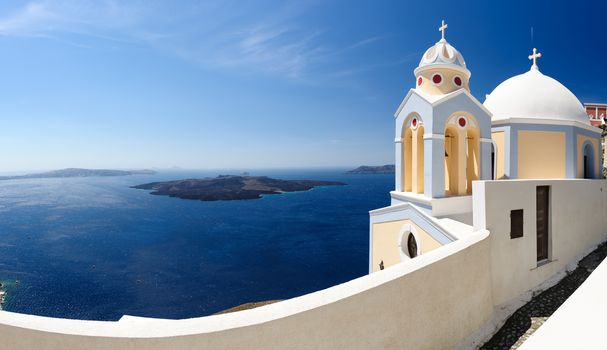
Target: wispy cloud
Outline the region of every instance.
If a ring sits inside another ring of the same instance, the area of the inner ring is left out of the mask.
[[[0,20],[0,34],[5,35],[18,35],[25,36],[42,34],[42,33],[51,29],[52,28],[43,28],[46,23],[50,23],[58,19],[56,15],[51,12],[43,5],[39,3],[31,3],[11,15]]]
[[[327,61],[334,57],[379,41],[380,37],[367,38],[343,47],[331,47],[322,42],[322,29],[311,29],[298,24],[298,19],[309,9],[297,2],[268,6],[267,10],[261,11],[254,9],[260,4],[226,1],[209,1],[189,6],[187,10],[176,8],[173,2],[153,1],[136,1],[127,3],[113,0],[97,1],[37,0],[29,3],[0,18],[0,35],[10,36],[40,37],[58,40],[83,47],[91,47],[90,39],[143,44],[175,55],[183,59],[212,68],[222,68],[247,72],[275,73],[292,78],[301,78],[316,65]]]

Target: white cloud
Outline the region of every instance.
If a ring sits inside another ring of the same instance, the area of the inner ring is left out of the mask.
[[[82,0],[37,0],[29,3],[12,13],[0,18],[0,35],[38,37],[53,39],[84,47],[91,47],[90,39],[97,39],[144,44],[159,50],[171,53],[183,59],[212,68],[239,70],[246,73],[270,73],[300,79],[312,66],[325,62],[330,58],[378,41],[376,37],[368,38],[342,48],[327,48],[322,43],[322,30],[298,26],[298,19],[308,10],[297,2],[268,6],[263,10],[254,7],[264,4],[235,1],[207,1],[181,7],[170,1],[136,1],[128,2],[109,0],[102,1]]]

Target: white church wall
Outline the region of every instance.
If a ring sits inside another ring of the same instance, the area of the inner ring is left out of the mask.
[[[493,299],[496,305],[505,305],[537,288],[543,289],[546,282],[554,281],[588,252],[607,238],[607,219],[605,215],[607,208],[607,181],[599,180],[511,180],[507,181],[479,181],[474,183],[473,200],[474,226],[475,230],[486,229],[490,231]],[[537,264],[536,186],[550,186],[549,247],[549,257],[548,261]],[[519,238],[510,238],[510,211],[523,208],[523,236]]]
[[[98,350],[145,349],[344,349],[445,349],[455,347],[490,319],[493,311],[491,296],[490,257],[488,232],[482,231],[379,272],[364,276],[346,283],[300,297],[250,310],[207,317],[179,320],[169,320],[129,317],[124,317],[118,322],[85,321],[47,318],[0,311],[0,332],[3,347],[16,350],[35,349],[61,350],[82,349]]]

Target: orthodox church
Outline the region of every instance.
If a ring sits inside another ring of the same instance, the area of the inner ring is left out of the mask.
[[[527,72],[507,79],[496,87],[481,104],[471,93],[469,82],[472,75],[461,53],[444,39],[447,25],[444,21],[439,29],[443,37],[424,53],[418,66],[414,71],[415,87],[410,89],[395,113],[395,189],[391,193],[391,206],[370,212],[370,250],[369,271],[373,272],[414,257],[456,240],[473,228],[473,182],[478,181],[533,179],[599,179],[602,175],[601,130],[591,125],[582,104],[570,90],[556,80],[542,73],[538,66],[538,60],[542,55],[534,48],[529,58],[533,64]],[[538,228],[538,262],[541,257],[540,244],[541,229]],[[544,237],[548,246],[548,233]],[[549,193],[537,195],[548,197]]]

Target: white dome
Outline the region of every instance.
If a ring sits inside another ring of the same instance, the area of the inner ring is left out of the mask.
[[[447,68],[456,70],[462,72],[469,78],[471,74],[467,68],[463,57],[461,53],[448,43],[445,39],[442,39],[427,50],[420,61],[418,68],[416,68],[414,73],[417,74],[421,70],[429,68]]]
[[[573,93],[556,80],[541,73],[536,67],[532,67],[530,71],[510,78],[498,85],[486,98],[484,106],[492,112],[493,119],[516,118],[527,118],[574,121],[589,125],[590,123],[583,106]]]

